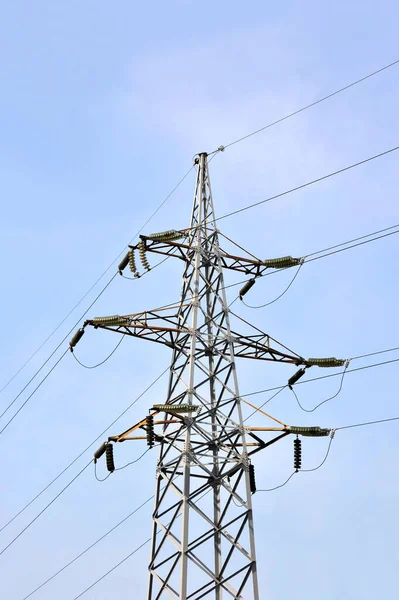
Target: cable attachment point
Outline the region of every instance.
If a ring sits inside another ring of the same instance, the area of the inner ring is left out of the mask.
[[[113,452],[113,444],[107,443],[106,446],[105,450],[106,454],[106,463],[107,469],[111,474],[115,469],[114,459]]]
[[[303,263],[304,258],[295,258],[291,256],[286,256],[282,257],[269,259],[267,259],[261,262],[265,267],[279,269],[289,268],[295,266],[297,266]]]
[[[331,429],[330,436],[331,440],[334,439],[336,431],[336,429]]]
[[[221,152],[224,152],[225,150],[225,146],[221,145],[220,145],[217,150]]]
[[[326,358],[310,358],[306,360],[306,364],[308,367],[312,366],[316,366],[324,368],[336,367],[340,367],[345,365],[347,359],[338,359],[334,357],[330,357]]]
[[[248,291],[252,288],[255,283],[255,278],[251,278],[253,279],[248,280],[240,290],[239,293],[239,297],[241,301],[242,299]]]
[[[79,328],[71,339],[69,343],[71,353],[72,351],[73,353],[73,349],[83,336],[85,332],[84,328]]]
[[[298,437],[294,439],[294,468],[297,473],[301,468],[302,462],[302,454],[301,441]]]
[[[154,422],[153,415],[147,415],[146,420],[146,426],[147,444],[151,449],[154,445],[155,436],[154,431]]]
[[[292,390],[292,386],[305,374],[306,370],[305,368],[301,368],[289,378],[287,386]]]

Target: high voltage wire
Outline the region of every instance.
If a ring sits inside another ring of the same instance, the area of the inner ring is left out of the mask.
[[[230,147],[261,132],[278,124],[294,116],[303,112],[308,109],[317,105],[353,87],[362,82],[398,64],[399,63],[399,59],[384,66],[349,84],[303,107],[292,112],[287,115],[276,120],[246,135],[231,142],[224,146],[225,150]],[[215,153],[220,150],[216,150]]]
[[[92,458],[72,480],[48,503],[24,528],[0,551],[0,556],[11,546],[13,545],[15,541],[21,537],[27,530],[57,499],[61,496],[64,491],[69,488],[72,484],[88,467],[92,462]]]
[[[350,373],[361,371],[376,367],[394,363],[399,362],[399,358],[391,360],[364,366],[353,369],[347,369],[343,371],[322,376],[314,378],[303,380],[296,382],[295,385],[299,385],[308,383],[333,377],[339,376],[345,373],[345,376]],[[285,385],[256,391],[240,395],[242,398],[246,397],[276,391],[277,389],[277,393],[260,405],[257,409],[261,408],[267,404],[279,393],[288,387],[286,383]],[[250,416],[251,416],[258,411],[254,411]],[[386,350],[387,353],[391,350]],[[350,359],[354,361],[354,358]]]
[[[81,322],[83,318],[93,306],[118,274],[117,272],[100,292],[91,304],[67,333],[55,349],[38,369],[27,383],[9,404],[0,416],[0,420],[37,376],[41,372],[44,367],[56,353],[57,351]],[[0,436],[10,424],[45,381],[58,365],[67,353],[69,348],[67,348],[61,357],[57,361],[50,370],[40,382],[35,389],[7,423],[0,431]],[[106,362],[113,354],[119,346],[122,340],[116,345],[116,346],[109,356],[103,361],[93,367],[85,367],[88,368],[94,368]],[[153,267],[152,271],[158,266],[165,261],[164,260]],[[76,357],[77,362],[80,362]],[[81,366],[86,366],[81,363]]]
[[[194,167],[193,165],[190,168],[182,178],[165,198],[157,208],[150,216],[144,224],[134,235],[128,243],[103,272],[88,290],[50,334],[30,356],[6,383],[0,390],[0,395],[37,354],[41,349],[63,324],[68,318],[90,293],[96,286],[122,255],[128,247],[143,230],[159,211],[178,188],[183,183]],[[90,305],[89,310],[102,294],[114,278],[117,275],[115,274],[102,290],[95,300],[93,304]],[[73,329],[78,325],[80,321],[87,312],[86,310],[78,321],[68,333],[66,337],[70,334]],[[65,337],[61,344],[65,341]],[[58,346],[56,350],[60,347]],[[29,385],[30,380],[27,385]]]
[[[134,401],[127,407],[90,443],[54,478],[16,514],[4,525],[0,528],[0,533],[19,516],[34,502],[74,464],[89,450],[92,445],[102,438],[103,435],[131,408],[154,386],[169,369],[169,366],[161,372],[156,379],[155,378],[140,395],[136,397]]]
[[[303,184],[267,198],[263,200],[246,206],[216,218],[215,221],[218,221],[240,213],[263,204],[284,196],[322,181],[347,171],[381,157],[389,154],[399,149],[399,145],[392,148],[340,169]]]
[[[94,547],[126,521],[135,514],[155,497],[153,495],[146,500],[132,511],[115,525],[99,538],[76,556],[51,576],[49,577],[33,590],[29,594],[22,599],[26,600],[65,570]]]

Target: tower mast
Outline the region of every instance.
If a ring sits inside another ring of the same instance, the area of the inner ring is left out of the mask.
[[[185,417],[185,423],[168,435],[172,425],[166,424],[159,452],[153,521],[152,544],[149,572],[148,600],[166,596],[181,600],[211,596],[218,600],[224,597],[242,598],[246,589],[245,597],[259,600],[248,462],[229,319],[209,175],[207,154],[201,153],[198,160],[198,167],[180,306],[178,312],[178,323],[190,332],[190,342],[188,347],[187,333],[179,333],[175,339],[170,374],[167,404],[179,403],[199,407],[196,416]]]

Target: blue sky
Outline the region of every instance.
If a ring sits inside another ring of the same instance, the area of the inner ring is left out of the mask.
[[[397,43],[398,8],[395,2],[278,3],[194,2],[181,0],[167,3],[17,1],[4,6],[0,26],[2,89],[0,100],[1,268],[3,282],[1,354],[3,382],[8,380],[106,268],[191,165],[192,156],[198,151],[211,151],[398,58]],[[328,461],[318,472],[299,475],[279,491],[254,495],[255,524],[262,598],[300,600],[372,598],[389,594],[396,583],[399,487],[395,476],[398,462],[397,423],[336,433]],[[211,165],[212,188],[218,216],[397,145],[398,67],[394,68],[217,156]],[[127,338],[113,358],[98,370],[82,370],[69,354],[2,436],[1,521],[5,522],[53,478],[169,364],[168,350]],[[305,266],[290,290],[280,301],[261,311],[238,305],[238,313],[302,355],[350,357],[398,345],[397,300],[398,289],[397,240],[395,236]],[[261,257],[290,254],[300,256],[396,223],[398,178],[396,153],[340,176],[220,222],[222,231]],[[98,484],[90,468],[2,557],[1,595],[12,600],[21,599],[154,492],[155,450],[138,464]],[[394,388],[396,364],[347,375],[341,395],[311,415],[302,413],[286,390],[267,406],[284,423],[335,426],[399,415]],[[151,504],[32,598],[70,600],[149,536]],[[176,300],[180,292],[181,265],[169,262],[138,282],[117,278],[93,309],[90,315],[135,312]],[[101,600],[116,592],[144,598],[148,546],[83,597]],[[259,488],[281,484],[292,470],[292,439],[263,452],[255,463]],[[192,173],[151,223],[147,232],[188,226],[194,183]],[[284,384],[293,370],[242,361],[237,366],[242,393]],[[0,407],[8,404],[79,316],[80,307],[0,397]],[[89,461],[90,452],[1,535],[1,548]],[[107,355],[116,342],[114,337],[91,331],[75,350],[80,359],[92,365]],[[150,403],[164,400],[167,382],[164,378],[109,433],[118,433],[142,417]],[[290,279],[288,272],[258,282],[247,301],[257,305],[278,295]],[[297,388],[302,402],[309,407],[337,391],[338,379],[334,378]],[[316,466],[325,454],[326,440],[304,440],[303,468]],[[142,447],[122,445],[116,458],[121,464],[140,455]],[[260,404],[267,396],[253,397]]]

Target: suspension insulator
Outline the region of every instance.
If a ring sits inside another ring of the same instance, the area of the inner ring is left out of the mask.
[[[124,257],[120,263],[119,262],[118,269],[118,270],[121,275],[123,271],[129,263],[129,260],[130,250]]]
[[[154,431],[154,426],[153,415],[148,415],[146,418],[146,428],[147,440],[147,444],[149,447],[153,447],[155,438]]]
[[[131,272],[135,274],[137,273],[137,271],[135,259],[135,252],[133,248],[129,250],[128,255],[129,267]]]
[[[252,288],[255,283],[255,278],[251,278],[253,279],[248,280],[240,290],[239,293],[239,297],[241,301],[243,297],[243,296]]]
[[[153,241],[162,242],[170,241],[180,239],[187,236],[186,232],[182,231],[172,230],[162,232],[150,234],[147,238]]]
[[[71,339],[69,343],[70,347],[70,350],[73,351],[73,349],[83,336],[85,332],[84,328],[79,328]]]
[[[317,427],[319,426],[312,427],[290,426],[289,429],[290,433],[310,437],[324,437],[329,435],[332,429],[323,428]]]
[[[310,358],[305,361],[308,366],[317,366],[325,368],[332,367],[340,367],[345,365],[346,359],[338,359],[334,357],[330,357],[326,358]]]
[[[249,474],[250,490],[253,495],[256,491],[255,471],[255,469],[253,464],[249,464]]]
[[[112,315],[114,316],[101,317],[97,317],[93,319],[92,319],[91,323],[95,326],[103,325],[106,326],[110,326],[127,325],[131,322],[130,321],[127,317],[122,317],[118,315]]]
[[[112,473],[115,469],[114,459],[113,452],[113,444],[107,444],[106,447],[106,462],[107,470]]]
[[[139,252],[140,260],[144,268],[149,271],[150,270],[150,266],[147,259],[145,242],[141,239],[138,246]]]
[[[293,376],[291,376],[288,381],[288,385],[292,390],[292,387],[305,373],[306,372],[304,368],[300,368]]]
[[[156,404],[151,408],[158,411],[175,413],[194,412],[200,408],[196,405],[182,404],[175,404],[177,405],[169,404]]]
[[[98,462],[97,461],[106,451],[108,444],[109,446],[108,442],[104,442],[98,449],[94,454],[94,462]]]
[[[295,469],[297,473],[300,468],[301,470],[302,456],[301,440],[298,438],[295,439],[294,440],[294,469]]]
[[[292,267],[300,264],[302,259],[300,258],[295,258],[291,256],[286,256],[272,259],[267,259],[263,261],[263,265],[270,268],[274,268],[279,269]]]

